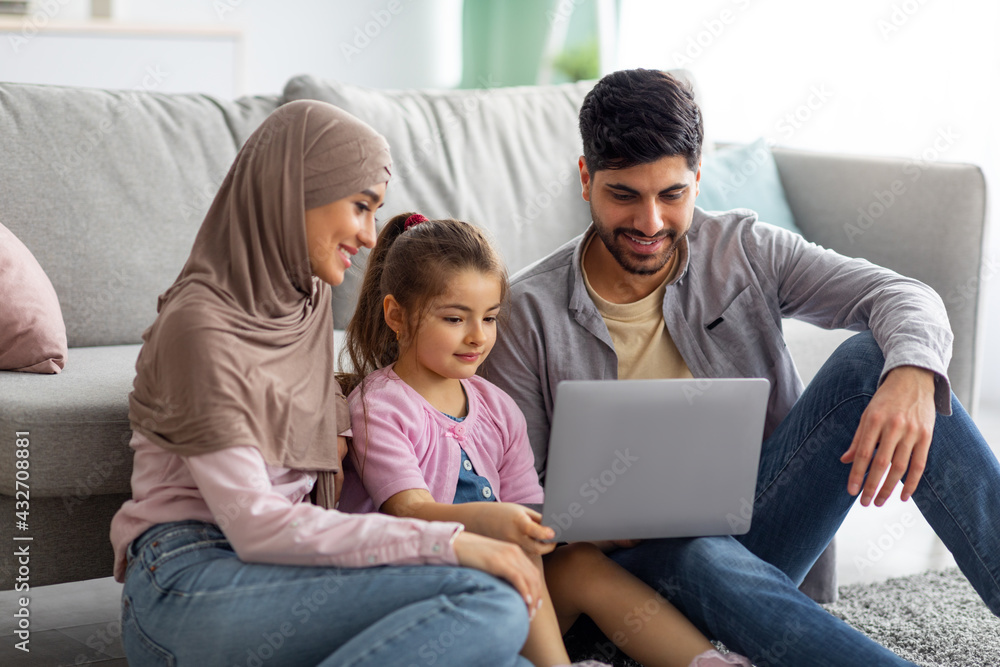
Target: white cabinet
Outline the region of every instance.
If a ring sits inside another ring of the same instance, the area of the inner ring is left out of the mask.
[[[31,22],[20,18],[0,18],[0,81],[168,92],[199,92],[230,99],[242,93],[242,31],[236,28],[219,26],[201,27],[172,27],[93,21],[51,23],[39,28]]]

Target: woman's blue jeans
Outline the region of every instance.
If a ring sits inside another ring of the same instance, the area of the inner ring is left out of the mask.
[[[615,560],[669,598],[707,635],[750,657],[757,667],[784,665],[802,667],[909,664],[841,622],[796,589],[799,583],[834,535],[856,498],[846,492],[850,465],[838,461],[851,442],[863,412],[875,391],[885,359],[870,333],[862,333],[842,343],[813,380],[783,422],[763,444],[750,532],[736,537],[654,540],[612,553]],[[937,415],[927,466],[912,500],[952,553],[959,566],[994,614],[1000,615],[1000,464],[960,403],[952,396],[952,416]]]
[[[389,566],[356,569],[246,563],[239,560],[221,531],[213,524],[190,520],[155,525],[133,542],[122,598],[122,639],[130,666],[171,665],[198,667],[265,667],[272,665],[343,667],[360,665],[382,667],[411,666],[530,665],[519,654],[528,632],[526,603],[511,586],[482,572],[460,567],[430,566]]]

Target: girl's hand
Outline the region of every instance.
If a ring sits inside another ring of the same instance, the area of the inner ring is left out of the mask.
[[[642,540],[636,539],[620,539],[618,540],[602,540],[592,541],[590,542],[606,553],[622,548],[631,548],[636,546],[642,542]]]
[[[533,618],[543,601],[543,583],[541,573],[524,552],[514,544],[510,544],[470,532],[464,531],[455,538],[453,548],[460,565],[476,569],[501,578],[509,582],[522,596],[528,608],[529,617]]]
[[[334,475],[335,493],[335,503],[339,503],[344,478],[343,467],[343,462],[348,452],[348,446],[346,437],[342,436],[337,436],[338,452],[341,466],[339,471]]]
[[[541,525],[542,515],[536,511],[519,504],[498,502],[473,504],[479,509],[474,526],[468,526],[471,531],[497,539],[517,544],[529,555],[543,555],[551,552],[556,547],[554,542],[543,542],[543,540],[553,540],[556,536],[552,529]]]

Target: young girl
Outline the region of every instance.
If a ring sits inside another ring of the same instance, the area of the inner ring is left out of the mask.
[[[461,526],[376,515],[347,515],[332,509],[349,420],[346,401],[330,372],[334,358],[330,286],[341,283],[357,249],[375,244],[374,212],[384,198],[390,163],[387,142],[370,127],[332,105],[298,100],[278,108],[247,141],[222,184],[177,281],[160,297],[157,319],[145,333],[129,408],[135,454],[131,497],[116,514],[111,525],[115,578],[122,583],[122,638],[130,666],[259,664],[402,667],[459,629],[479,638],[431,654],[436,665],[525,665],[519,653],[528,630],[529,610],[543,594],[542,576],[518,547],[463,531]],[[510,580],[517,592],[493,577],[472,568]]]
[[[542,515],[518,503],[538,503],[543,500],[523,417],[510,397],[475,373],[492,348],[507,289],[507,275],[501,259],[477,227],[454,220],[429,220],[417,214],[402,214],[387,222],[369,259],[356,313],[347,328],[346,349],[354,372],[344,377],[352,412],[354,440],[340,508],[350,511],[378,510],[396,516],[462,522],[469,531],[516,543],[541,567],[543,554],[547,587],[522,653],[539,667],[569,663],[562,636],[582,613],[589,615],[608,636],[630,656],[648,666],[750,665],[742,656],[720,655],[689,621],[657,593],[608,558],[594,543],[575,543],[553,551],[554,532],[540,524]]]

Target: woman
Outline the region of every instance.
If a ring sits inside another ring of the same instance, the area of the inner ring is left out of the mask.
[[[157,320],[145,333],[129,407],[135,452],[132,495],[112,521],[116,580],[124,582],[122,605],[123,641],[130,665],[262,665],[272,658],[282,665],[407,665],[416,660],[442,665],[524,665],[518,654],[541,593],[541,579],[519,547],[462,531],[460,523],[426,523],[379,515],[347,515],[334,510],[349,416],[333,371],[334,352],[330,286],[341,283],[356,251],[375,243],[374,214],[384,196],[390,165],[388,146],[372,129],[333,105],[301,100],[281,107],[262,124],[239,152],[210,209],[179,278],[159,299]]]

